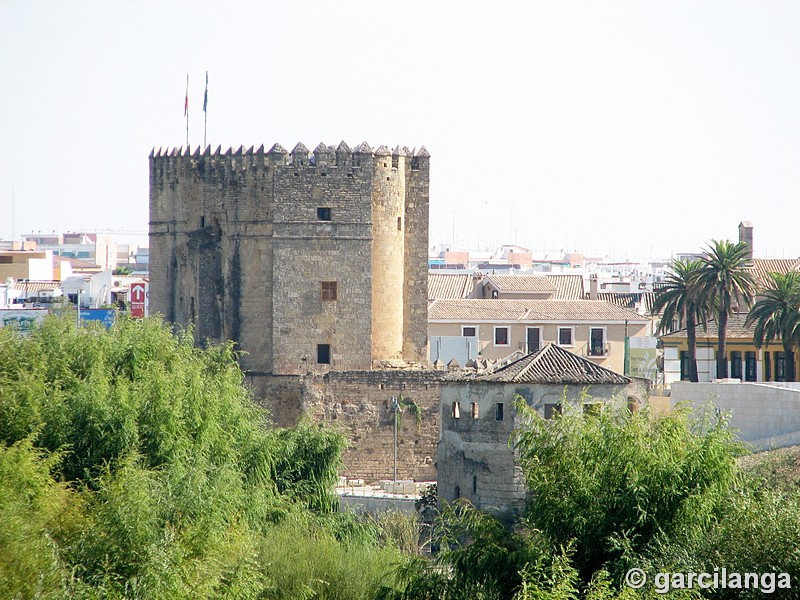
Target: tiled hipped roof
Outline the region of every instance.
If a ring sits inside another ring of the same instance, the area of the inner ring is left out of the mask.
[[[634,312],[604,301],[582,300],[509,300],[473,299],[451,300],[444,299],[433,302],[428,309],[429,321],[543,321],[564,322],[595,321],[646,322],[647,318]]]
[[[776,273],[785,274],[792,271],[796,271],[800,270],[800,259],[753,259],[749,269],[755,280],[759,290],[763,290],[772,284],[769,275],[771,273]]]
[[[654,292],[632,292],[628,293],[614,292],[602,292],[598,293],[598,299],[610,302],[621,307],[636,310],[638,304],[643,303],[647,314],[651,313],[654,299]]]
[[[465,298],[471,295],[474,285],[473,280],[473,276],[469,274],[449,274],[429,273],[428,278],[428,300],[443,299],[458,299]]]
[[[565,274],[567,275],[547,275],[548,280],[556,289],[554,299],[575,300],[581,300],[585,298],[584,289],[584,281],[582,275]]]
[[[726,331],[726,339],[730,340],[737,339],[744,339],[753,341],[755,324],[748,327],[744,325],[749,313],[734,313],[729,316]],[[696,334],[697,339],[718,339],[719,330],[715,320],[709,320],[704,327],[698,324]],[[661,339],[667,340],[680,339],[686,339],[687,335],[686,328],[661,336]],[[778,340],[775,344],[781,344]]]
[[[528,355],[479,379],[487,381],[544,384],[612,384],[625,385],[631,382],[629,378],[609,370],[553,344],[549,344],[536,352]]]
[[[556,288],[547,276],[535,275],[497,275],[493,274],[486,277],[486,281],[494,285],[494,287],[503,292],[548,292],[552,293],[556,292]]]

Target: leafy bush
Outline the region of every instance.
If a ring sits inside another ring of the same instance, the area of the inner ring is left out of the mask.
[[[379,565],[398,559],[398,551],[378,547],[375,525],[338,515],[334,486],[345,441],[339,434],[308,422],[288,430],[271,428],[265,413],[250,400],[232,346],[196,348],[189,332],[174,334],[159,320],[119,320],[109,331],[99,327],[77,328],[71,319],[49,318],[28,336],[0,328],[0,595],[18,598],[242,598],[289,597],[280,590],[314,590],[323,598],[365,597],[385,579]],[[286,546],[319,563],[311,569],[282,551]],[[378,565],[374,571],[351,563],[353,556]],[[363,590],[350,596],[338,589]],[[325,593],[313,581],[325,581]],[[347,589],[344,580],[358,580]]]
[[[670,415],[658,416],[646,410],[632,413],[626,409],[600,411],[596,416],[570,412],[555,420],[545,421],[522,401],[518,401],[517,408],[523,422],[516,434],[516,444],[531,493],[527,514],[532,526],[538,528],[557,546],[575,543],[575,562],[585,582],[597,571],[608,567],[615,577],[636,565],[633,561],[656,537],[706,531],[722,501],[741,480],[735,458],[743,450],[720,416],[715,415],[713,421],[695,425],[686,409],[676,409]]]

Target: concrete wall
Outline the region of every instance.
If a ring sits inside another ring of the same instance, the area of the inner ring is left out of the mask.
[[[701,411],[711,401],[717,407],[731,416],[730,424],[732,428],[739,430],[739,437],[757,449],[786,446],[800,443],[800,384],[772,383],[702,383],[674,382],[671,387],[670,403],[672,407],[681,402],[687,402],[697,411]]]

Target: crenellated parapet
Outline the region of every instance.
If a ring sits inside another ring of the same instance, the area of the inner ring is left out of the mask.
[[[232,171],[267,169],[271,167],[291,167],[295,169],[340,168],[359,169],[381,159],[392,158],[392,167],[397,168],[399,158],[409,159],[411,170],[418,169],[420,164],[429,161],[430,155],[423,145],[417,151],[398,146],[392,151],[385,144],[374,149],[365,141],[352,149],[343,141],[336,146],[319,143],[312,152],[301,142],[297,143],[290,152],[277,142],[266,151],[263,144],[257,148],[250,146],[247,150],[243,145],[236,149],[230,146],[225,152],[220,145],[214,151],[210,145],[205,147],[165,147],[153,148],[149,156],[151,167],[157,174],[174,174],[183,173],[188,169]]]

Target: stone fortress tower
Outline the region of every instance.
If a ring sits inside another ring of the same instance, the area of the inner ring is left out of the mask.
[[[245,353],[241,367],[253,375],[297,375],[313,372],[367,370],[427,361],[427,259],[430,156],[424,147],[413,153],[406,148],[372,148],[364,142],[352,150],[343,141],[336,147],[319,144],[312,153],[300,142],[290,153],[280,146],[222,151],[179,149],[153,151],[150,156],[150,310],[179,325],[193,324],[197,342],[234,340]]]

